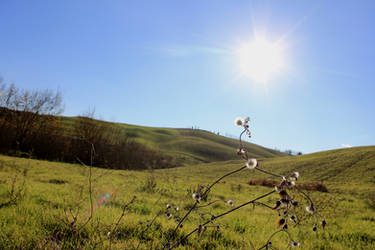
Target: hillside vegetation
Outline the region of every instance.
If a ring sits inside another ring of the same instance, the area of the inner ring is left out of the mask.
[[[298,171],[301,175],[303,181],[316,182],[322,182],[328,185],[330,191],[341,190],[346,190],[353,194],[358,195],[367,196],[374,192],[375,184],[375,146],[366,146],[362,147],[357,147],[342,149],[332,150],[298,156],[279,157],[259,160],[259,164],[262,168],[285,175],[293,171]],[[214,170],[220,174],[230,171],[233,165],[239,166],[244,163],[239,160],[209,164],[204,164],[197,168],[198,172],[191,171],[191,175],[197,174],[209,177]],[[265,178],[264,173],[254,172],[251,179]],[[249,176],[243,176],[243,182],[248,181]]]
[[[8,85],[0,82],[0,153],[8,155],[74,163],[80,162],[102,168],[121,169],[148,169],[167,168],[198,163],[230,160],[235,158],[237,141],[202,130],[192,129],[176,129],[144,127],[95,120],[95,110],[90,110],[78,117],[64,117],[60,116],[63,111],[62,95],[60,91],[20,89],[13,84]],[[247,143],[248,150],[257,157],[264,158],[279,156],[284,154],[253,144]]]
[[[119,169],[147,169],[170,168],[179,166],[235,159],[238,141],[201,130],[145,127],[116,123],[112,123],[93,119],[92,115],[76,117],[63,117],[50,114],[39,114],[37,110],[33,112],[0,107],[0,153],[8,155],[74,163],[81,162],[102,168]],[[245,143],[251,154],[261,158],[265,158],[286,155],[280,152],[249,143]]]
[[[175,215],[183,215],[193,203],[192,194],[199,184],[211,183],[219,177],[242,166],[243,162],[236,160],[148,171],[112,170],[92,168],[94,213],[94,217],[79,235],[74,234],[64,221],[71,211],[74,215],[79,211],[78,222],[83,224],[90,212],[88,189],[88,168],[80,165],[68,164],[0,156],[0,249],[16,248],[31,249],[53,248],[68,249],[74,247],[91,248],[135,249],[140,242],[140,249],[160,249],[168,234],[176,225],[175,220],[165,217],[166,203],[181,208]],[[375,147],[359,147],[348,149],[328,151],[296,157],[282,157],[260,160],[260,166],[264,169],[279,173],[301,172],[297,183],[308,183],[323,180],[329,191],[328,193],[308,191],[315,203],[317,209],[325,218],[328,224],[324,230],[320,227],[315,233],[312,229],[313,220],[306,218],[296,227],[290,222],[290,232],[293,238],[301,243],[300,249],[375,249],[375,187],[374,183],[375,171]],[[203,235],[193,234],[181,249],[251,249],[262,246],[270,235],[278,229],[277,222],[280,217],[273,211],[268,210],[261,206],[247,206],[216,221],[215,226],[220,225],[220,231],[210,227]],[[246,169],[242,172],[235,174],[225,179],[215,186],[210,195],[209,201],[218,199],[223,201],[202,209],[200,214],[194,212],[189,219],[179,231],[179,235],[186,234],[203,221],[204,214],[219,214],[232,208],[225,201],[231,199],[236,206],[270,191],[272,188],[248,185],[248,180],[267,177],[267,175],[253,170]],[[288,244],[288,238],[282,235],[272,240],[272,246],[277,249],[284,249]],[[295,196],[300,203],[296,211],[297,216],[304,218],[306,202],[303,197]],[[114,226],[122,214],[123,205],[130,201],[135,194],[138,198],[129,206],[114,233]],[[13,188],[15,194],[23,185],[25,187],[18,198],[9,203],[9,194]],[[274,194],[261,201],[272,206],[278,196]],[[109,239],[108,234],[111,230],[114,238]],[[103,200],[106,194],[110,194],[107,200]],[[146,227],[155,219],[151,227]]]
[[[113,123],[96,120],[94,122],[105,124],[119,130],[120,137],[131,139],[149,148],[174,157],[174,158],[179,165],[189,165],[199,163],[204,163],[231,160],[239,158],[235,154],[238,144],[238,140],[233,139],[218,135],[207,131],[196,129],[162,128],[148,127],[119,123]],[[263,147],[246,141],[244,144],[251,154],[258,158],[268,158],[280,156],[285,156],[286,154],[281,152]],[[68,134],[72,132],[74,125],[78,118],[76,117],[62,117],[61,121]]]

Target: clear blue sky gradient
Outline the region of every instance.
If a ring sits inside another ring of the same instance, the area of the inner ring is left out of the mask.
[[[15,82],[18,87],[33,89],[61,89],[66,106],[64,115],[75,116],[94,106],[101,119],[140,125],[166,127],[198,127],[223,134],[237,135],[241,130],[232,123],[237,116],[251,116],[252,122],[253,142],[272,148],[299,150],[305,153],[342,147],[347,144],[355,146],[375,144],[375,85],[374,80],[375,66],[375,1],[290,1],[286,0],[230,1],[114,1],[91,1],[70,0],[58,1],[0,0],[0,74],[7,83]],[[272,76],[268,84],[259,84],[250,79],[238,76],[238,61],[232,52],[240,42],[253,40],[255,32],[263,34],[270,41],[283,40],[286,66],[285,70]]]

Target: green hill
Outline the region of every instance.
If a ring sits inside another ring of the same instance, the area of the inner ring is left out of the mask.
[[[205,163],[238,159],[235,153],[238,146],[238,140],[233,139],[218,135],[207,131],[195,129],[171,128],[160,128],[140,126],[118,123],[113,123],[96,120],[96,122],[106,124],[120,130],[120,133],[124,138],[127,137],[136,141],[149,148],[174,157],[179,165],[188,165],[200,163]],[[245,145],[251,155],[258,158],[269,158],[286,155],[281,152],[263,147],[252,143],[245,142]],[[73,129],[74,124],[78,118],[76,117],[62,117],[62,121],[63,125],[68,131]]]
[[[297,170],[300,174],[300,181],[305,182],[323,182],[328,186],[328,190],[342,192],[345,190],[353,194],[366,197],[375,192],[375,146],[363,146],[350,148],[325,151],[298,156],[278,157],[258,160],[260,167],[268,171],[285,175]],[[210,176],[214,171],[219,174],[229,172],[233,167],[243,165],[242,161],[237,160],[233,161],[205,164],[203,164],[199,167],[196,167],[197,171],[191,170],[190,175],[194,175],[199,173],[200,176]],[[243,178],[242,183],[245,183],[251,179],[268,178],[265,174],[255,171],[240,177]]]
[[[10,157],[0,155],[0,248],[4,249],[15,248],[36,249],[57,248],[61,249],[78,248],[116,249],[135,248],[140,243],[140,249],[160,249],[168,233],[176,227],[176,221],[165,216],[166,204],[180,207],[180,211],[170,210],[176,216],[183,216],[193,204],[192,194],[199,184],[209,184],[225,174],[241,167],[245,163],[237,160],[200,164],[176,168],[147,171],[113,170],[92,168],[94,215],[93,220],[85,226],[80,234],[75,234],[69,226],[76,213],[79,226],[84,224],[90,211],[88,185],[89,168],[79,165]],[[301,174],[297,183],[324,181],[328,188],[329,193],[306,191],[313,200],[320,215],[324,216],[328,223],[324,231],[320,226],[315,233],[312,229],[315,219],[307,217],[305,207],[308,203],[303,197],[291,192],[301,204],[293,212],[303,219],[297,228],[289,221],[291,237],[301,243],[301,249],[374,249],[375,245],[374,217],[375,201],[375,146],[326,151],[302,156],[260,159],[260,166],[265,170],[283,174],[298,170]],[[276,223],[280,218],[277,212],[260,206],[244,206],[232,213],[219,219],[203,235],[193,234],[185,246],[177,249],[252,249],[262,246],[270,235],[278,229]],[[213,189],[207,202],[218,200],[215,204],[193,213],[179,231],[181,235],[186,235],[213,214],[217,215],[233,208],[225,201],[232,199],[236,207],[274,189],[272,187],[252,186],[247,184],[250,179],[269,178],[265,174],[254,170],[244,169],[243,171],[228,177],[218,183]],[[271,240],[274,249],[285,249],[290,243],[288,238],[281,235]],[[276,193],[261,200],[271,206],[280,198]],[[135,194],[138,198],[123,212],[123,207]],[[115,232],[114,224],[122,218]],[[112,231],[114,238],[108,238],[108,231]],[[151,221],[155,222],[149,229],[146,225]],[[144,130],[154,134],[153,129],[149,128]],[[215,231],[216,225],[220,225],[220,232]]]

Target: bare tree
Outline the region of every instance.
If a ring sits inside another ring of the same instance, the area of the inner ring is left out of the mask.
[[[35,133],[52,126],[48,125],[51,121],[55,121],[57,118],[52,116],[61,114],[63,112],[62,95],[60,91],[56,91],[46,90],[42,91],[36,90],[26,90],[17,88],[14,84],[7,85],[3,83],[0,83],[0,127],[2,132],[9,131],[13,131],[13,147],[17,144],[17,150],[21,144],[21,148],[25,144],[27,140],[32,138]]]

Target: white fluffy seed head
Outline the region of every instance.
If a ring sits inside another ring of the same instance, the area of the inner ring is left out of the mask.
[[[257,160],[254,158],[249,159],[246,163],[246,167],[249,169],[255,169],[255,168],[257,165]]]
[[[241,148],[242,149],[238,148],[237,150],[237,154],[240,155],[245,155],[246,152],[245,149]]]
[[[197,201],[200,201],[201,199],[201,197],[199,193],[193,193],[192,196],[193,199]]]
[[[299,173],[297,172],[293,172],[290,176],[290,180],[294,180],[295,181],[298,179],[299,175]]]
[[[315,213],[315,209],[313,205],[311,204],[310,206],[306,206],[306,211],[311,214],[314,214]]]
[[[234,122],[235,125],[238,126],[243,126],[244,125],[244,121],[243,118],[239,117],[237,117]]]

